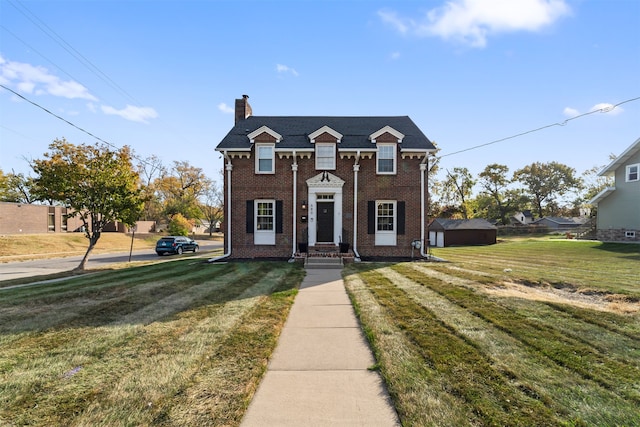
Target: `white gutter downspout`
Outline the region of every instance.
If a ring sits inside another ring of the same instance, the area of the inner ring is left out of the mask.
[[[291,259],[290,257],[289,262],[295,262],[295,258],[297,241],[297,181],[297,174],[298,168],[296,151],[293,151],[293,162],[291,166],[293,173],[293,218],[292,229],[293,227],[292,246],[293,244]]]
[[[354,221],[353,243],[354,261],[359,263],[361,260],[360,256],[357,250],[357,238],[358,208],[357,210],[358,200],[357,196],[358,192],[358,174],[360,166],[359,164],[360,154],[360,150],[358,150],[356,156],[355,162],[353,166],[354,176],[354,211],[353,215]]]
[[[425,173],[428,169],[428,158],[429,154],[427,151],[423,160],[420,164],[421,180],[421,241],[420,255],[423,257],[428,258],[429,256],[425,251],[426,246],[425,241],[425,198],[426,200],[425,191]],[[428,174],[426,178],[428,186]]]
[[[227,247],[226,252],[222,255],[218,257],[209,259],[208,262],[213,262],[229,257],[231,254],[232,247],[231,242],[231,211],[231,193],[232,195],[231,189],[232,183],[231,179],[233,166],[231,160],[226,151],[222,152],[227,162],[225,168],[227,172],[227,196],[226,200],[227,204],[227,214],[225,219],[227,226],[227,231],[226,235]]]

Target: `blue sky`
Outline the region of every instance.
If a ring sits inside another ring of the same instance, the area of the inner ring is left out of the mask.
[[[573,167],[580,173],[589,168],[609,163],[609,154],[620,154],[640,136],[640,99],[627,102],[608,112],[599,112],[535,132],[458,154],[453,153],[556,123],[561,123],[575,116],[640,97],[640,1],[634,0],[266,1],[126,1],[0,0],[0,83],[95,136],[117,146],[130,145],[139,157],[159,156],[166,165],[183,160],[203,169],[208,176],[217,180],[223,163],[214,148],[233,125],[233,100],[247,93],[255,115],[408,115],[440,149],[442,169],[464,166],[475,174],[492,162],[509,165],[511,172],[535,161],[558,161]],[[29,172],[25,158],[41,158],[52,139],[63,137],[73,143],[92,143],[97,140],[0,87],[0,168],[4,171]]]

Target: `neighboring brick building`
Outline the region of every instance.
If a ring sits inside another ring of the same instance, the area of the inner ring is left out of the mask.
[[[67,218],[68,208],[61,206],[42,205],[4,202],[0,202],[0,234],[32,234],[54,232],[68,232],[81,231],[83,224],[79,218]],[[155,231],[155,221],[138,221],[136,224],[138,233],[150,233]],[[103,231],[108,232],[119,232],[123,233],[128,231],[127,227],[117,222],[108,224]]]
[[[81,221],[74,218],[68,220],[65,216],[67,213],[67,208],[60,206],[36,205],[18,203],[0,202],[0,234],[22,234],[73,231],[82,225]]]
[[[435,152],[435,147],[408,116],[379,117],[341,117],[253,116],[246,95],[236,101],[236,124],[215,149],[225,156],[225,239],[226,255],[235,258],[292,258],[304,243],[312,249],[349,243],[356,257],[411,257],[413,241],[425,241],[428,155]]]

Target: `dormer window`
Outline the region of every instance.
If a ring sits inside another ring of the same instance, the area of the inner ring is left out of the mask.
[[[402,143],[405,135],[390,126],[386,126],[369,135],[369,140],[377,146],[376,165],[376,170],[377,174],[386,174],[391,175],[396,174],[397,152],[397,146]]]
[[[315,151],[316,166],[316,170],[336,170],[336,145],[331,143],[316,143]]]
[[[255,169],[257,174],[275,174],[275,167],[274,144],[255,143],[256,156],[256,160]]]
[[[377,143],[377,174],[396,174],[396,143]]]

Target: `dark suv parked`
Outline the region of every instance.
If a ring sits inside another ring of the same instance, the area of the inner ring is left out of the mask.
[[[160,256],[164,254],[181,254],[186,251],[190,251],[197,252],[199,249],[198,243],[188,237],[176,236],[168,236],[162,238],[157,242],[155,252]]]

